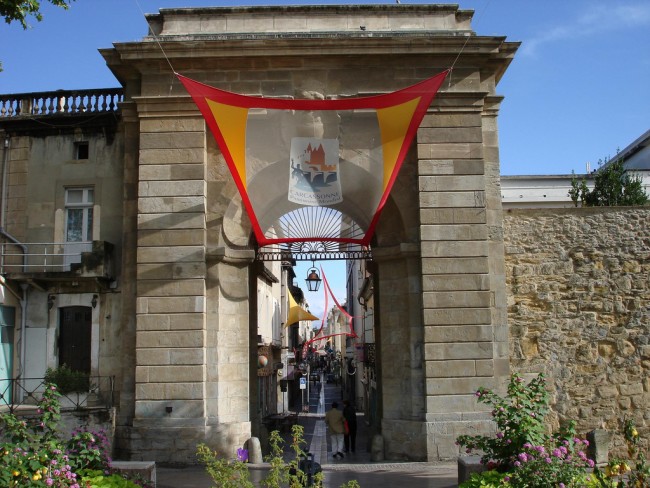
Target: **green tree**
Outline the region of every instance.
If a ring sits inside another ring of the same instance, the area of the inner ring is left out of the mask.
[[[41,6],[41,0],[0,0],[0,15],[4,17],[5,22],[9,24],[14,21],[18,21],[25,30],[28,26],[27,17],[32,15],[39,23],[42,19]],[[68,9],[70,3],[75,0],[46,0],[55,6]]]
[[[593,190],[588,189],[584,178],[580,182],[574,177],[571,183],[572,188],[567,192],[576,207],[579,199],[584,206],[632,206],[645,205],[648,201],[648,197],[643,186],[641,177],[636,174],[631,174],[625,169],[623,159],[618,157],[600,162],[601,168],[594,173],[594,186]]]

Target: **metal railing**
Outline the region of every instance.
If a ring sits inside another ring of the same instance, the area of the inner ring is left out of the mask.
[[[118,103],[124,100],[123,88],[105,88],[104,89],[66,90],[11,94],[0,94],[0,118],[8,118],[24,116],[61,115],[72,115],[88,113],[98,113],[115,112],[119,110]]]
[[[46,383],[44,378],[10,378],[8,379],[0,379],[0,412],[8,413],[23,413],[28,414],[35,413],[38,404],[41,400]],[[78,392],[67,392],[63,393],[59,389],[61,407],[61,411],[95,408],[111,408],[114,403],[114,392],[115,376],[89,376],[88,391]]]
[[[81,263],[82,254],[92,252],[92,242],[80,243],[76,242],[56,243],[23,243],[19,245],[11,242],[2,242],[0,246],[0,273],[19,272],[23,273],[36,272],[53,272],[70,271],[71,264]]]

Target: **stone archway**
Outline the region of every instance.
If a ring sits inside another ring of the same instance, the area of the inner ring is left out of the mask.
[[[518,47],[500,37],[474,36],[470,26],[472,13],[451,5],[392,5],[381,6],[271,7],[252,9],[167,9],[151,17],[177,71],[236,93],[289,97],[312,90],[331,96],[386,93],[415,83],[445,69],[457,58],[453,73],[420,125],[407,168],[408,176],[383,216],[373,254],[378,261],[379,319],[384,397],[382,428],[389,457],[436,460],[456,457],[455,436],[469,430],[491,428],[472,394],[478,386],[498,385],[507,374],[508,363],[505,286],[496,119],[500,100],[495,88]],[[124,414],[119,421],[131,437],[129,450],[163,461],[191,459],[197,439],[239,446],[251,432],[247,406],[250,347],[230,346],[226,328],[250,331],[248,265],[254,256],[247,247],[249,229],[223,166],[211,165],[204,121],[181,85],[171,82],[157,45],[148,41],[118,44],[102,53],[131,96],[125,127],[127,216],[134,235],[126,239],[125,263],[135,268],[133,296],[125,299],[124,321],[134,338],[133,373],[125,372]],[[470,34],[472,56],[458,56]],[[405,395],[399,402],[385,401],[394,390]]]

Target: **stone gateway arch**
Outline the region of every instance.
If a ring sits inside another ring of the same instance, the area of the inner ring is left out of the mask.
[[[200,112],[172,71],[230,92],[254,96],[296,98],[316,93],[326,97],[356,97],[394,92],[455,66],[422,120],[377,226],[372,251],[376,263],[375,292],[378,303],[375,314],[380,424],[388,459],[435,460],[456,457],[455,437],[464,432],[489,429],[488,415],[477,406],[473,392],[480,386],[499,385],[508,374],[508,333],[497,127],[500,98],[495,89],[519,46],[501,37],[477,35],[471,28],[472,13],[452,5],[365,5],[168,9],[146,16],[154,35],[101,50],[107,64],[125,88],[123,112],[125,182],[123,276],[124,351],[115,444],[118,452],[136,458],[183,462],[193,459],[197,442],[207,442],[223,451],[242,444],[255,433],[257,418],[253,407],[255,371],[255,319],[250,311],[255,288],[254,250],[249,246],[252,229],[235,184]]]

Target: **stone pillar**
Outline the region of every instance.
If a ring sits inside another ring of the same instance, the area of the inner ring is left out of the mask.
[[[416,245],[403,244],[392,248],[373,248],[373,256],[377,264],[379,278],[377,326],[378,330],[378,356],[381,363],[381,382],[382,420],[381,424],[386,459],[427,460],[424,407],[423,332],[421,314],[421,290],[419,276],[419,265]]]
[[[122,271],[120,284],[122,309],[119,337],[120,342],[119,359],[115,360],[117,375],[116,384],[118,405],[116,422],[115,455],[117,459],[130,459],[130,445],[129,430],[133,422],[135,405],[135,379],[133,373],[135,369],[136,316],[137,262],[137,253],[129,251],[136,248],[138,207],[137,201],[138,169],[139,125],[135,103],[125,102],[121,105],[124,130],[124,140],[125,150],[123,192],[124,198],[122,228]]]
[[[236,256],[229,254],[222,256],[217,263],[210,262],[208,273],[208,307],[207,340],[206,413],[208,429],[206,433],[206,442],[213,448],[231,458],[235,457],[237,448],[241,447],[251,436],[250,410],[249,399],[251,385],[250,362],[251,339],[249,333],[249,267],[254,255],[253,251],[245,251]]]
[[[206,267],[205,248],[206,232],[205,131],[201,117],[170,117],[168,109],[174,104],[166,99],[168,105],[160,106],[156,100],[139,100],[140,144],[137,235],[136,362],[135,409],[133,446],[142,457],[159,461],[193,461],[197,443],[205,438],[206,415]]]
[[[507,332],[505,320],[505,288],[501,224],[492,212],[492,203],[498,195],[493,172],[499,168],[497,155],[491,153],[492,144],[487,140],[486,132],[495,137],[494,131],[485,128],[480,95],[468,93],[441,100],[445,112],[425,117],[418,136],[422,274],[426,381],[426,409],[428,452],[428,460],[453,459],[459,454],[455,441],[458,435],[465,432],[490,431],[493,427],[483,407],[476,402],[475,391],[480,387],[495,387],[505,372],[502,359],[507,357]],[[476,74],[465,77],[464,83],[471,83]]]

